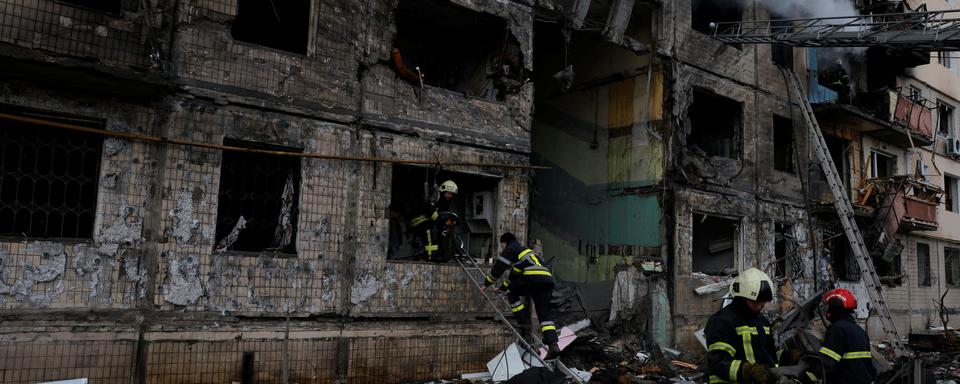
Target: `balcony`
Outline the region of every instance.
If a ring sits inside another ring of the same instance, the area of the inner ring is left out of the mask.
[[[865,200],[876,209],[875,223],[878,230],[888,239],[896,232],[906,233],[914,231],[933,231],[938,229],[938,223],[937,210],[943,190],[925,180],[915,178],[911,176],[896,176],[884,178],[867,179]]]
[[[908,97],[897,90],[858,94],[852,104],[841,103],[823,104],[815,106],[814,110],[822,125],[830,125],[852,129],[863,134],[869,135],[888,143],[906,148],[927,146],[933,143],[934,136],[932,108],[931,103],[925,99]]]

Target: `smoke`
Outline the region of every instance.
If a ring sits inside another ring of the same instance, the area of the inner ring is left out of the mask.
[[[771,17],[776,18],[810,18],[833,17],[842,17],[857,16],[858,14],[852,0],[763,0],[762,2],[771,13]]]

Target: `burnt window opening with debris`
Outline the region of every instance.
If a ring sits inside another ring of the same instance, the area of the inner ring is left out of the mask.
[[[692,10],[692,28],[697,31],[705,34],[712,35],[715,33],[715,29],[710,23],[729,22],[738,22],[742,21],[743,7],[743,0],[693,0],[691,8]],[[741,45],[733,45],[738,47]]]
[[[706,90],[695,88],[693,92],[693,102],[689,108],[689,116],[691,123],[691,129],[687,141],[687,146],[701,150],[706,156],[716,156],[736,159],[740,159],[740,146],[739,146],[742,116],[742,104],[734,100],[723,97]]]
[[[958,178],[950,175],[944,174],[944,203],[947,211],[956,213],[960,211],[960,200],[958,200],[958,186]]]
[[[870,169],[870,178],[877,178],[896,176],[897,173],[896,156],[891,155],[875,150],[871,150]]]
[[[945,279],[946,285],[953,287],[960,287],[960,249],[948,247],[944,247],[944,267]]]
[[[231,32],[234,39],[240,41],[299,54],[306,54],[308,50],[311,0],[238,0],[237,5],[237,14],[233,22]]]
[[[693,238],[692,271],[713,275],[727,275],[735,272],[735,257],[738,252],[740,220],[733,219],[697,213],[693,213]]]
[[[84,8],[104,12],[113,15],[121,15],[122,0],[57,0],[60,2],[78,6]]]
[[[792,120],[779,116],[773,116],[773,135],[774,169],[783,172],[792,173],[796,173],[795,158],[794,125]]]
[[[790,272],[790,260],[794,260],[797,256],[797,243],[793,231],[793,225],[778,222],[774,224],[774,250],[775,274],[777,278],[782,278],[787,277]]]
[[[248,252],[272,252],[288,254],[296,253],[296,239],[301,173],[301,158],[294,156],[281,156],[262,153],[223,150],[218,197],[215,253],[220,253],[229,250]],[[227,138],[223,140],[225,146],[264,150],[291,152],[302,152],[303,149],[276,146]]]
[[[489,262],[497,256],[499,251],[498,234],[494,232],[497,227],[497,190],[500,177],[456,172],[427,167],[397,164],[392,167],[391,199],[388,211],[389,217],[389,237],[387,259],[393,261],[421,261],[450,262],[457,248],[454,232],[442,233],[444,217],[432,220],[433,211],[443,211],[443,204],[436,204],[441,195],[433,186],[438,186],[448,180],[455,182],[459,190],[449,203],[449,211],[457,215],[460,220],[452,229],[462,239],[464,248],[471,256],[482,262]],[[428,241],[438,247],[428,253],[425,247]],[[426,232],[429,228],[435,228],[428,240]]]
[[[850,141],[829,135],[823,135],[832,160],[841,176],[844,188],[849,190],[849,186],[851,177],[850,166],[850,162],[848,153],[851,147]],[[826,180],[826,177],[821,168],[820,170],[821,180]]]
[[[928,287],[932,286],[931,260],[930,257],[930,248],[928,244],[922,243],[917,243],[917,270],[918,275],[917,279],[918,283],[918,287]]]
[[[938,121],[938,132],[941,137],[950,137],[954,131],[955,117],[954,113],[955,109],[954,107],[944,102],[941,101],[937,103]]]
[[[841,230],[837,233],[833,234],[828,232],[823,235],[828,238],[826,250],[829,254],[831,259],[831,267],[836,278],[845,281],[859,281],[861,276],[859,266],[854,256],[848,240],[845,234]]]
[[[42,124],[34,124],[0,119],[0,201],[0,236],[40,238],[70,238],[87,239],[92,238],[96,212],[98,187],[103,136],[48,127]],[[52,114],[45,112],[1,109],[3,112],[58,123],[65,123],[90,128],[103,129],[103,121]]]
[[[467,96],[502,101],[506,96],[519,91],[524,70],[522,53],[516,39],[510,34],[506,22],[501,18],[460,7],[447,1],[429,0],[401,0],[395,12],[397,31],[391,58],[393,67],[400,78],[418,87],[421,83],[462,93]]]
[[[905,246],[899,239],[891,239],[879,253],[871,254],[872,262],[881,282],[888,285],[895,286],[902,284],[903,276],[901,261],[901,256]]]

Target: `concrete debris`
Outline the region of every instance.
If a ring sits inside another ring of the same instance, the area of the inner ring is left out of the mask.
[[[701,296],[711,293],[718,292],[728,287],[734,282],[735,278],[728,278],[720,281],[695,288],[696,293]]]
[[[377,293],[384,285],[383,281],[378,280],[374,274],[370,272],[363,272],[358,275],[351,287],[351,304],[356,306],[364,303],[377,294]]]
[[[246,222],[245,218],[241,215],[232,229],[225,237],[218,242],[215,248],[215,254],[222,254],[231,247],[235,241],[239,238],[240,232],[246,228]]]

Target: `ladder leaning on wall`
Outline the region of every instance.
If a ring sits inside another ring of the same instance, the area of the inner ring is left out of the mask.
[[[809,102],[800,80],[793,70],[781,69],[789,74],[791,85],[797,98],[811,138],[811,145],[817,160],[821,166],[826,177],[827,182],[835,198],[834,205],[843,227],[851,248],[860,270],[862,279],[872,303],[874,312],[880,319],[882,327],[893,350],[897,356],[911,356],[912,352],[906,347],[898,331],[884,299],[879,278],[873,264],[867,247],[854,219],[855,214],[848,194],[844,187],[840,176],[829,152],[812,107]]]

